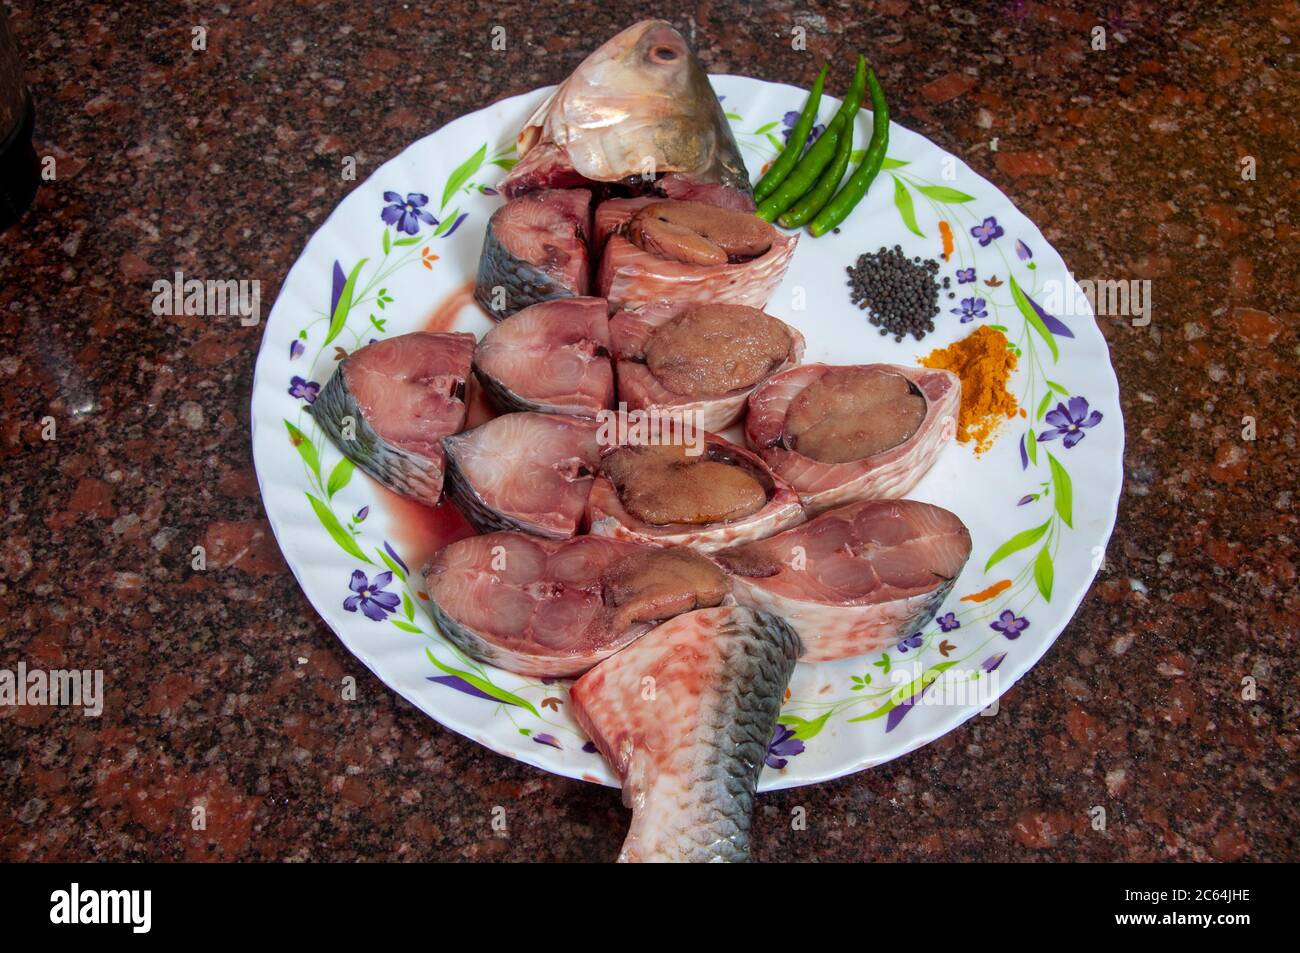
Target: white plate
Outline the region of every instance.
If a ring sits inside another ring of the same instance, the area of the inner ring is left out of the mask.
[[[797,667],[760,790],[831,779],[894,758],[933,740],[986,707],[1039,660],[1069,620],[1098,569],[1114,520],[1121,484],[1123,425],[1107,346],[1085,301],[1061,303],[1065,290],[1075,288],[1063,262],[1034,225],[991,184],[926,139],[892,124],[887,167],[837,236],[801,237],[792,267],[766,310],[798,327],[808,339],[807,361],[908,363],[971,332],[978,323],[999,324],[1023,353],[1013,387],[1028,417],[1009,421],[992,449],[977,457],[966,444],[950,445],[911,496],[952,509],[971,528],[973,555],[937,619],[917,638],[882,655]],[[349,195],[305,246],[268,318],[255,373],[252,404],[254,458],[265,507],[284,555],[309,600],[347,647],[383,681],[438,722],[497,751],[549,771],[608,784],[618,783],[568,714],[567,685],[526,679],[467,659],[440,637],[422,602],[419,569],[453,515],[399,501],[345,463],[305,411],[307,397],[334,372],[337,346],[351,351],[371,340],[436,325],[481,333],[489,323],[463,293],[475,272],[486,220],[501,201],[491,190],[513,157],[513,134],[550,90],[538,90],[465,116],[407,147]],[[882,337],[849,302],[845,270],[860,253],[898,244],[911,256],[939,258],[957,298],[942,296],[937,330],[921,342]],[[807,93],[793,87],[726,75],[712,77],[752,173],[775,155],[788,112],[800,109]],[[373,577],[397,570],[383,589],[402,598],[394,613],[372,604],[373,619],[344,605],[354,571]],[[425,193],[436,226],[418,222],[415,236],[384,224],[385,193]],[[1058,430],[1073,401],[1074,417],[1096,420],[1069,447]],[[987,315],[965,323],[948,311],[979,298]],[[1011,584],[984,602],[964,600],[1004,580]],[[941,260],[941,219],[953,238],[951,259]],[[869,112],[859,115],[857,142],[870,138]],[[958,269],[974,268],[975,281],[958,284]],[[826,98],[821,116],[831,116],[838,103]]]

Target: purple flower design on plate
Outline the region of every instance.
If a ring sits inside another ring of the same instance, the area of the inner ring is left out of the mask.
[[[967,323],[976,319],[983,319],[988,317],[985,299],[975,297],[961,299],[961,308],[950,309],[951,313],[960,316],[961,323]]]
[[[383,222],[412,236],[418,233],[421,221],[429,225],[438,225],[437,220],[423,208],[430,201],[427,195],[420,193],[409,193],[404,200],[398,192],[386,191],[383,196],[388,203],[381,212]]]
[[[399,595],[383,591],[384,587],[393,579],[393,572],[386,571],[376,575],[372,582],[362,570],[353,570],[349,586],[353,594],[344,600],[343,606],[347,611],[354,612],[359,608],[371,621],[382,621],[400,605]]]
[[[442,675],[438,676],[428,676],[427,680],[443,685],[471,696],[495,702],[501,702],[503,699],[497,699],[468,682],[459,676],[451,675]],[[512,702],[504,702],[508,704],[515,704]]]
[[[312,404],[320,393],[321,385],[315,382],[306,380],[296,375],[291,378],[291,382],[288,392],[292,397],[303,399]]]
[[[765,759],[767,765],[778,770],[786,766],[789,758],[804,752],[805,747],[802,741],[794,737],[795,732],[786,725],[778,724],[776,728]]]
[[[539,733],[532,736],[532,739],[537,743],[547,745],[560,750],[563,750],[558,740],[553,735],[546,733]]]
[[[981,225],[973,226],[970,230],[972,236],[978,239],[981,247],[986,247],[995,239],[1002,237],[1004,230],[997,222],[996,217],[986,217]]]
[[[369,511],[369,505],[365,505],[353,516],[353,521],[358,524],[364,521],[368,515]]]
[[[939,626],[941,631],[947,633],[955,630],[961,627],[961,623],[956,618],[954,612],[949,612],[944,615],[937,617],[936,621]]]
[[[982,663],[982,667],[984,671],[990,673],[998,668],[1006,658],[1006,653],[1001,653],[991,656]]]
[[[1001,633],[1009,640],[1016,640],[1022,632],[1029,627],[1029,620],[1024,617],[1018,617],[1010,608],[1002,611],[997,621],[990,623],[991,628]]]
[[[783,129],[782,133],[783,141],[788,142],[799,117],[799,112],[791,111],[784,114],[782,120]],[[806,145],[811,145],[825,130],[825,124],[816,123],[811,130]]]
[[[1069,450],[1085,437],[1084,429],[1096,426],[1103,418],[1102,414],[1095,410],[1089,411],[1089,405],[1086,399],[1079,396],[1069,398],[1068,406],[1064,403],[1058,403],[1057,407],[1045,415],[1047,420],[1055,429],[1042,432],[1037,438],[1039,442],[1063,438],[1064,447]]]
[[[1018,506],[1022,506],[1034,501],[1038,498],[1037,494],[1028,494],[1019,499],[1016,505]]]
[[[1073,332],[1057,317],[1049,313],[1027,294],[1023,295],[1044,324],[1054,335],[1063,337],[1074,338]]]
[[[956,273],[958,284],[974,283],[976,280],[976,274],[974,266],[963,269],[958,269]]]
[[[902,720],[913,708],[929,685],[919,693],[915,694],[897,705],[889,711],[886,717],[886,733],[892,732]]]
[[[386,540],[383,546],[388,555],[400,566],[404,573],[409,574],[410,570],[405,562],[391,546]]]
[[[597,753],[598,749],[593,741],[587,740],[582,746],[581,750],[586,753],[593,754]]]
[[[1026,261],[1032,258],[1032,252],[1026,244],[1022,240],[1017,239],[1015,247],[1016,253],[1019,259],[1023,261]]]
[[[923,641],[923,637],[919,632],[909,636],[898,643],[897,649],[900,654],[905,654],[912,649],[919,648]]]
[[[440,237],[450,238],[468,216],[468,213],[462,213],[456,218],[449,230]]]
[[[296,337],[291,343],[289,354],[291,360],[298,358],[304,353],[305,348],[301,340]]]
[[[487,185],[480,185],[479,190],[481,194],[486,195],[494,196],[499,194],[497,190]]]

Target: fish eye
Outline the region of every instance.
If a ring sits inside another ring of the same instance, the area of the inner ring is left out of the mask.
[[[672,62],[678,58],[678,52],[671,47],[662,45],[655,47],[652,51],[652,57],[657,60],[663,62]]]

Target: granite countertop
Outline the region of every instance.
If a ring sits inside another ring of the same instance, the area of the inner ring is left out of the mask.
[[[0,499],[0,667],[99,667],[108,673],[102,718],[60,708],[0,708],[0,859],[412,859],[613,860],[628,823],[616,792],[516,764],[438,726],[374,678],[330,633],[295,585],[265,521],[250,458],[248,400],[260,330],[150,311],[152,282],[173,273],[260,279],[265,312],[305,241],[356,183],[339,179],[341,157],[356,156],[359,181],[415,138],[480,105],[562,79],[594,45],[644,14],[639,6],[614,0],[577,19],[552,0],[524,6],[447,2],[435,19],[424,4],[331,2],[287,13],[276,4],[5,2],[38,104],[37,148],[58,170],[23,223],[0,236]],[[761,797],[754,822],[757,860],[1293,860],[1297,858],[1296,455],[1298,91],[1293,44],[1300,18],[1296,2],[1106,4],[1107,50],[1089,48],[1098,4],[1013,2],[956,5],[877,0],[869,3],[661,4],[653,8],[684,31],[709,69],[809,86],[821,59],[868,50],[890,95],[895,119],[962,157],[1005,191],[1043,230],[1078,276],[1151,280],[1151,324],[1101,318],[1121,384],[1127,429],[1126,482],[1107,564],[1060,640],[987,719],[977,718],[920,751],[852,778]],[[346,673],[358,678],[358,701],[340,704],[336,685]],[[791,27],[805,26],[811,56],[789,52]],[[491,831],[494,805],[508,806],[509,837]],[[487,53],[494,25],[506,27],[507,50]],[[210,569],[192,572],[189,551],[203,543]],[[192,27],[207,26],[207,52],[191,51]],[[790,830],[793,807],[807,809],[807,830]],[[207,830],[190,827],[194,805],[207,808]],[[1257,419],[1256,440],[1242,440],[1243,416]],[[1107,808],[1104,832],[1089,824],[1095,805]],[[56,418],[57,439],[42,440],[44,417]],[[1256,159],[1256,179],[1241,178],[1243,156]]]

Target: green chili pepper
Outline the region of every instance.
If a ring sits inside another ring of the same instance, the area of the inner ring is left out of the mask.
[[[845,184],[816,216],[808,228],[812,235],[819,236],[839,225],[862,199],[882,166],[888,146],[889,130],[888,108],[883,91],[873,71],[869,70],[867,78],[872,100],[873,120],[873,134],[862,161]]]
[[[754,191],[756,201],[761,201],[774,191],[789,174],[802,154],[804,147],[817,115],[829,65],[824,65],[812,88],[803,110],[797,121],[784,149],[755,186]]]
[[[832,197],[849,164],[851,158],[854,126],[857,113],[866,90],[866,59],[859,54],[853,83],[839,112],[846,117],[846,124],[843,130],[833,158],[813,187],[780,217],[779,224],[786,228],[797,228],[812,220]]]
[[[773,221],[792,204],[811,188],[834,155],[845,124],[844,116],[837,114],[823,133],[781,184],[759,205],[756,214],[768,222]]]

